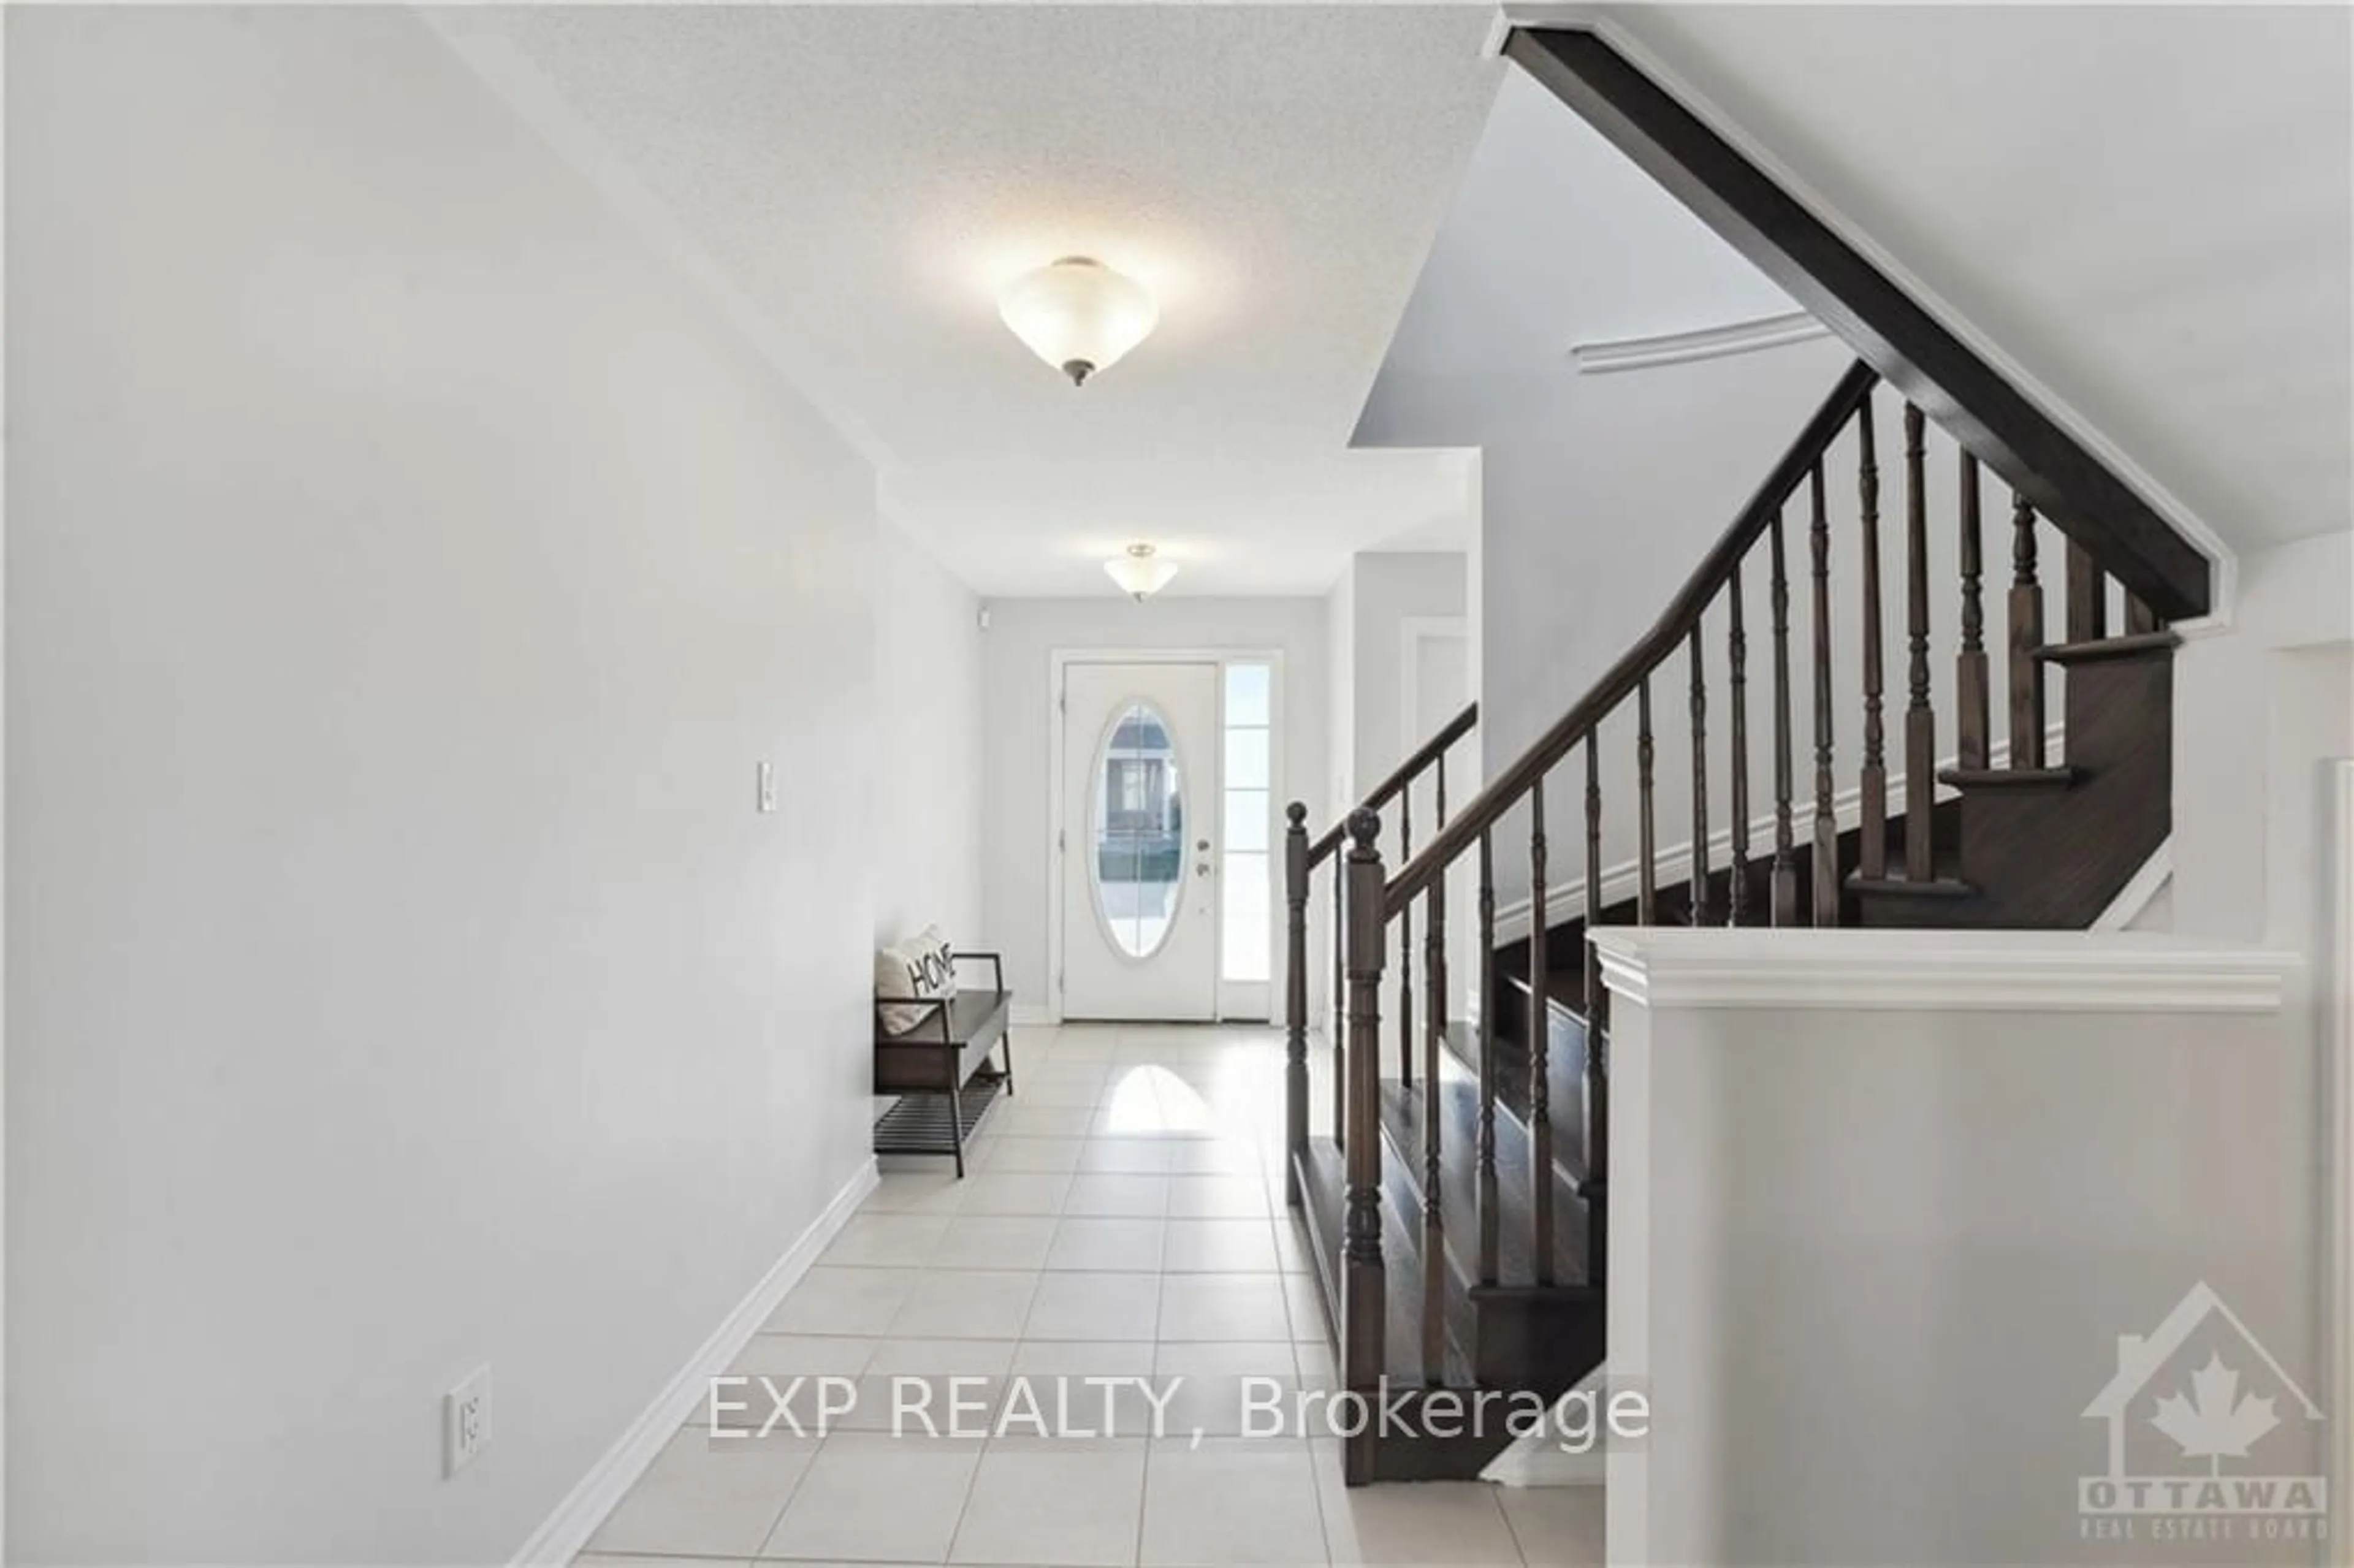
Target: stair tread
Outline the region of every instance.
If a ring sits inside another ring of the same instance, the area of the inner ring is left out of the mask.
[[[2014,768],[1967,769],[1956,768],[1940,769],[1937,776],[1940,782],[1960,789],[2016,789],[2066,788],[2080,777],[2080,769],[2064,766],[2039,768]]]
[[[1556,1160],[1566,1172],[1582,1170],[1584,1037],[1583,973],[1554,971],[1548,977],[1550,1037],[1546,1070]],[[1498,969],[1500,1011],[1493,1022],[1499,1107],[1525,1131],[1532,1111],[1529,1054],[1524,1043],[1529,990],[1527,978]],[[1449,1054],[1476,1080],[1478,1074],[1477,1027],[1467,1024],[1450,1027],[1447,1038]]]
[[[2062,664],[2126,657],[2179,648],[2182,639],[2174,631],[2163,630],[2079,641],[2047,644],[2034,650],[2037,660]]]
[[[1381,1204],[1384,1260],[1388,1286],[1385,1295],[1384,1357],[1386,1375],[1397,1385],[1426,1383],[1421,1358],[1422,1292],[1411,1286],[1422,1274],[1416,1227],[1407,1224],[1386,1197]],[[1345,1155],[1331,1139],[1313,1137],[1293,1167],[1301,1179],[1301,1213],[1308,1222],[1318,1287],[1331,1316],[1328,1330],[1339,1320],[1341,1249],[1346,1193]],[[1449,1358],[1436,1382],[1466,1387],[1473,1381],[1460,1348],[1471,1341],[1470,1303],[1465,1298],[1448,1300]]]
[[[1477,1079],[1449,1059],[1442,1067],[1438,1095],[1441,1137],[1441,1231],[1447,1259],[1462,1287],[1478,1283],[1479,1234],[1477,1160],[1479,1094]],[[1500,1109],[1496,1123],[1499,1284],[1535,1284],[1532,1139],[1525,1128]],[[1410,1089],[1393,1079],[1381,1084],[1382,1130],[1417,1201],[1424,1197],[1426,1101],[1422,1083]],[[1558,1140],[1553,1163],[1554,1284],[1575,1285],[1584,1278],[1585,1213],[1576,1187],[1579,1171],[1563,1160]]]

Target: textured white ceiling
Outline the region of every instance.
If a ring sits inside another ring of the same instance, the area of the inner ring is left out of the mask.
[[[889,510],[951,568],[985,594],[1110,592],[1098,563],[1130,539],[1151,539],[1186,567],[1171,592],[1320,592],[1354,550],[1442,529],[1465,513],[1469,458],[1454,451],[1350,451],[1348,438],[1503,68],[1480,54],[1488,17],[1480,6],[1013,6],[949,7],[553,7],[451,12],[439,25],[459,37],[493,38],[655,202],[785,342],[812,397],[870,436]],[[1163,308],[1160,332],[1126,360],[1078,391],[1029,355],[996,320],[1000,287],[1026,269],[1071,252],[1097,255],[1149,284]]]

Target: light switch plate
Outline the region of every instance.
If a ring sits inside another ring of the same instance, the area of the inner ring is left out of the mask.
[[[777,810],[777,797],[774,765],[764,759],[758,763],[757,772],[758,810],[763,813],[771,813]]]
[[[455,1476],[479,1455],[491,1439],[491,1372],[487,1364],[477,1368],[444,1396],[444,1478]]]

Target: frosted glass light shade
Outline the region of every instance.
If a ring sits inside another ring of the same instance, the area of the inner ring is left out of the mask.
[[[1087,258],[1066,258],[1023,275],[1001,298],[1001,315],[1007,327],[1044,362],[1065,372],[1076,385],[1116,362],[1140,343],[1157,326],[1158,306],[1140,285],[1100,262]]]
[[[1119,588],[1140,602],[1167,585],[1180,570],[1175,563],[1158,558],[1150,544],[1131,545],[1124,556],[1107,560],[1104,564],[1105,571]]]

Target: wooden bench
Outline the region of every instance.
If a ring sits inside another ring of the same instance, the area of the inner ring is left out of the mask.
[[[952,998],[875,999],[874,1093],[901,1098],[875,1123],[875,1152],[951,1155],[960,1181],[965,1174],[964,1144],[1001,1090],[1010,1097],[1013,1091],[1010,1028],[1011,994],[1003,986],[1002,955],[991,952],[954,952],[951,963],[988,962],[993,976],[989,990],[960,989]],[[892,1031],[885,1021],[888,1008],[920,1008],[922,1013],[905,1030]],[[989,1059],[1002,1045],[1004,1064],[1001,1071]]]

